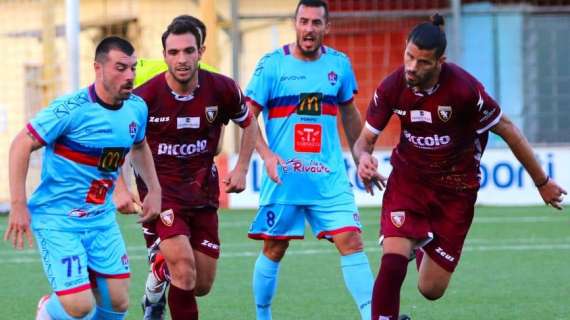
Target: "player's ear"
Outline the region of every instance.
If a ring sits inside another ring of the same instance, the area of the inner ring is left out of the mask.
[[[441,55],[443,56],[439,57],[438,62],[440,65],[446,62],[446,57],[445,55]]]
[[[206,46],[201,46],[198,50],[199,54],[199,58],[202,58],[202,56],[206,50]]]

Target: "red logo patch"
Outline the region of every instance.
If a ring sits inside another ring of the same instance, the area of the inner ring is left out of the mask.
[[[394,211],[390,213],[390,215],[391,221],[395,227],[400,228],[405,222],[405,212],[403,211]]]
[[[160,213],[160,218],[163,224],[169,227],[173,225],[174,219],[174,213],[172,209],[168,209]]]
[[[296,152],[305,152],[318,153],[321,151],[322,131],[322,127],[318,124],[296,124],[294,130],[294,148]]]

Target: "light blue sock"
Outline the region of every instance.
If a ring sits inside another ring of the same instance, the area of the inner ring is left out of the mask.
[[[262,251],[256,261],[253,276],[253,287],[256,310],[257,320],[271,320],[271,303],[276,291],[278,280],[279,262],[275,262],[266,257]]]
[[[126,316],[127,312],[118,312],[106,309],[99,306],[97,306],[96,309],[95,313],[93,317],[93,320],[122,320],[126,318]]]
[[[341,267],[346,286],[359,308],[362,320],[367,320],[371,319],[371,301],[374,281],[367,256],[362,251],[345,256],[341,256]]]
[[[47,302],[45,307],[47,312],[52,319],[71,320],[88,320],[92,319],[93,312],[91,312],[85,316],[80,318],[76,318],[71,316],[66,312],[58,298],[56,294],[52,292],[52,294]]]

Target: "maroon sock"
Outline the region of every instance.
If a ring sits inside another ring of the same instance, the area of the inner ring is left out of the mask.
[[[372,319],[393,320],[397,320],[399,315],[400,294],[400,290],[407,272],[408,257],[397,254],[384,254],[381,261],[380,270],[374,284],[372,302]],[[387,318],[380,318],[382,316]]]
[[[177,287],[171,284],[169,289],[168,296],[168,303],[172,320],[198,320],[198,308],[196,300],[194,293],[194,290],[184,290]]]
[[[424,254],[423,250],[419,248],[417,249],[415,249],[416,259],[416,263],[417,269],[419,272],[420,267]]]

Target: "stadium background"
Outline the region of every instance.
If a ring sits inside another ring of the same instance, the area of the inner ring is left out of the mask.
[[[381,79],[401,64],[404,41],[410,27],[437,11],[445,16],[449,44],[447,52],[450,61],[459,63],[479,78],[508,115],[518,124],[533,145],[562,152],[565,159],[570,136],[570,111],[570,63],[566,54],[570,51],[570,2],[566,0],[498,1],[448,0],[330,0],[332,28],[325,43],[348,53],[352,61],[360,87],[356,102],[363,114],[374,89]],[[7,159],[10,141],[31,116],[56,96],[88,84],[93,78],[92,63],[94,46],[104,35],[117,34],[129,38],[136,46],[138,57],[161,59],[160,36],[168,22],[176,15],[186,13],[201,17],[208,24],[207,49],[204,61],[218,68],[222,73],[234,77],[242,86],[246,86],[256,62],[262,54],[295,39],[290,18],[297,0],[187,0],[113,0],[13,0],[0,2],[0,63],[3,76],[0,87],[0,181],[8,181]],[[218,160],[223,170],[237,149],[238,129],[232,126],[226,133],[224,141],[224,155]],[[389,149],[399,140],[398,120],[394,118],[376,146],[380,149]],[[32,190],[38,179],[42,153],[35,153],[32,160],[28,189]],[[6,211],[9,203],[8,183],[0,184],[0,211]],[[491,137],[490,147],[504,148],[504,143],[496,137]],[[72,33],[76,25],[78,33]]]

